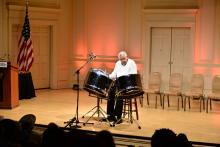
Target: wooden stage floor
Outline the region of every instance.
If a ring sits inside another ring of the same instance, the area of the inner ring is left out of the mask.
[[[184,112],[181,108],[178,112],[177,107],[177,103],[176,99],[170,99],[171,105],[170,107],[167,107],[167,103],[165,101],[165,107],[164,111],[159,105],[155,110],[155,102],[154,97],[150,97],[150,105],[148,106],[146,102],[146,97],[144,97],[144,105],[142,108],[138,99],[139,118],[138,122],[142,128],[140,130],[135,123],[131,124],[124,120],[122,124],[116,125],[115,127],[111,127],[105,122],[101,122],[97,120],[97,115],[89,121],[95,124],[88,124],[84,126],[80,123],[81,129],[96,131],[106,129],[114,133],[130,135],[151,137],[155,130],[161,128],[168,128],[172,129],[176,133],[185,133],[190,141],[206,142],[211,143],[220,143],[220,103],[213,103],[213,108],[212,112],[206,113],[205,111],[201,112],[199,110],[199,101],[191,101],[191,109],[186,108],[188,109]],[[74,117],[76,113],[77,93],[76,91],[71,89],[53,90],[46,89],[44,90],[36,90],[36,97],[31,99],[24,99],[19,101],[19,106],[11,110],[7,109],[0,109],[0,115],[6,118],[10,118],[15,120],[19,120],[23,115],[32,113],[32,114],[36,115],[37,120],[36,121],[37,124],[46,124],[53,122],[64,128],[65,124],[63,123]],[[80,89],[79,102],[79,118],[80,122],[83,122],[93,113],[88,114],[85,118],[82,118],[83,115],[97,105],[97,98],[90,97],[86,91]],[[106,100],[103,99],[101,105],[101,106],[106,111]]]

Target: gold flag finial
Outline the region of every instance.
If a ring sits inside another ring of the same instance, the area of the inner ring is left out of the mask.
[[[25,0],[26,5],[28,5],[29,4],[29,0]]]

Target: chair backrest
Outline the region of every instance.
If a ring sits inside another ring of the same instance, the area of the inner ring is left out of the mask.
[[[191,91],[195,93],[199,93],[202,94],[204,89],[204,78],[202,74],[193,74],[191,78]]]
[[[212,81],[212,92],[215,93],[220,93],[220,75],[215,75]]]
[[[150,75],[149,79],[148,88],[151,89],[158,90],[159,92],[161,85],[161,76],[160,72],[152,72]]]
[[[175,92],[181,92],[182,88],[182,74],[180,73],[172,73],[169,80],[169,90]]]

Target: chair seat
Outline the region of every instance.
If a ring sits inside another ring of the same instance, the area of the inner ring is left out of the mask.
[[[183,94],[184,96],[189,97],[202,97],[203,95],[203,94],[195,92],[187,92]]]
[[[145,89],[144,92],[146,93],[159,94],[161,92],[157,89]]]
[[[164,93],[164,95],[175,96],[181,96],[181,92],[177,91],[164,91],[163,95]]]
[[[219,100],[220,100],[220,93],[212,93],[208,95],[208,98]]]

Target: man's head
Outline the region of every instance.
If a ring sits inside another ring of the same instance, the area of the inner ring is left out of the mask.
[[[126,65],[128,60],[127,53],[124,51],[120,51],[118,54],[118,58],[121,62],[121,64],[125,66]]]

